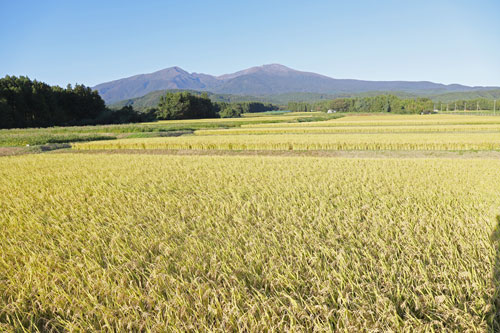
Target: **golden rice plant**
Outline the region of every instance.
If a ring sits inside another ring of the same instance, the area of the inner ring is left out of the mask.
[[[405,159],[342,159],[295,157],[227,157],[120,155],[47,154],[0,158],[0,330],[10,331],[246,331],[438,332],[499,331],[499,270],[498,217],[500,213],[500,160]]]
[[[303,134],[225,135],[217,136],[207,135],[155,138],[125,139],[79,143],[72,144],[74,149],[185,149],[208,150],[496,150],[500,149],[500,132],[494,133],[384,133],[368,134],[364,133],[344,134]]]

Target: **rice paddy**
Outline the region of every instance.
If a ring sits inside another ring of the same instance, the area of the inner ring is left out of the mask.
[[[243,128],[221,129],[208,129],[195,131],[195,135],[224,135],[247,134],[325,134],[348,133],[425,133],[448,132],[500,132],[500,124],[461,125],[437,125],[417,126],[413,125],[399,126],[395,125],[391,126],[326,126],[322,127],[321,124],[314,124],[317,126],[286,126]]]
[[[333,120],[280,124],[265,123],[255,127],[198,128],[196,132],[174,137],[146,137],[72,143],[72,148],[62,152],[0,157],[0,331],[126,331],[159,332],[212,331],[277,332],[500,332],[500,160],[494,156],[471,158],[413,157],[412,153],[439,151],[458,155],[457,150],[481,156],[500,148],[500,117],[435,115],[423,116],[372,116],[350,116]],[[400,158],[298,156],[300,152],[346,151],[401,152]],[[131,154],[130,148],[146,151],[178,150],[204,150],[208,155]],[[211,151],[243,153],[238,156],[211,156]],[[263,152],[290,152],[290,156],[275,156]],[[175,126],[167,122],[153,126]]]
[[[320,122],[299,123],[291,124],[242,124],[242,127],[296,127],[305,127],[346,126],[402,126],[407,125],[409,126],[430,125],[487,125],[500,124],[500,117],[496,116],[453,115],[433,114],[435,115],[374,115],[356,116],[356,115]]]
[[[162,138],[126,139],[77,143],[72,144],[74,149],[186,149],[209,150],[496,150],[500,149],[500,132],[494,133],[409,133],[385,133],[367,134],[363,133],[347,134],[316,134],[296,135],[292,134],[264,135],[228,135],[218,136],[208,135],[204,136],[200,135]]]

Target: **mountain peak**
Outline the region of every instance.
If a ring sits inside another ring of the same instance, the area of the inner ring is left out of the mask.
[[[291,72],[296,72],[292,69],[280,64],[264,64],[266,65],[257,66],[242,70],[234,73],[222,75],[217,77],[218,79],[223,80],[227,80],[235,78],[241,76],[246,75],[263,72],[263,73],[274,74],[284,73]]]
[[[183,69],[177,66],[172,66],[174,67],[169,67],[155,72],[148,74],[150,75],[161,74],[159,75],[166,74],[178,74],[189,75],[189,73]]]
[[[272,64],[265,64],[261,66],[260,67],[260,68],[273,70],[288,71],[294,71],[294,70],[286,66],[280,64],[274,63]]]

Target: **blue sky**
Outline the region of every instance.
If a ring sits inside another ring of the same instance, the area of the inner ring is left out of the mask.
[[[218,75],[268,63],[279,63],[296,69],[315,72],[337,78],[351,78],[373,80],[426,80],[444,83],[459,83],[471,85],[500,85],[500,0],[429,0],[276,1],[270,0],[236,1],[104,1],[51,1],[0,0],[0,75],[27,75],[31,78],[64,86],[68,83],[81,83],[91,85],[141,73],[147,73],[173,66],[179,66],[190,72],[201,72]]]

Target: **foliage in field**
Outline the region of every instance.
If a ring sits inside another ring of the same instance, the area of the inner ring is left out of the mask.
[[[100,141],[72,144],[74,149],[188,149],[211,150],[496,150],[500,149],[500,132],[492,133],[448,133],[384,133],[368,134],[364,133],[330,134],[269,134],[257,135],[189,136],[162,138],[128,139],[122,139],[110,141]]]
[[[41,131],[42,132],[35,133],[15,134],[9,135],[2,135],[0,130],[0,146],[12,146],[41,145],[55,143],[61,143],[80,142],[91,141],[108,140],[115,138],[112,136],[106,135],[84,134],[53,134]]]
[[[58,154],[0,158],[0,254],[0,322],[4,330],[151,331],[288,331],[482,331],[498,329],[498,275],[494,276],[499,254],[494,234],[500,209],[500,162],[495,160],[462,160],[459,165],[453,160],[396,160],[247,157],[196,157]]]

